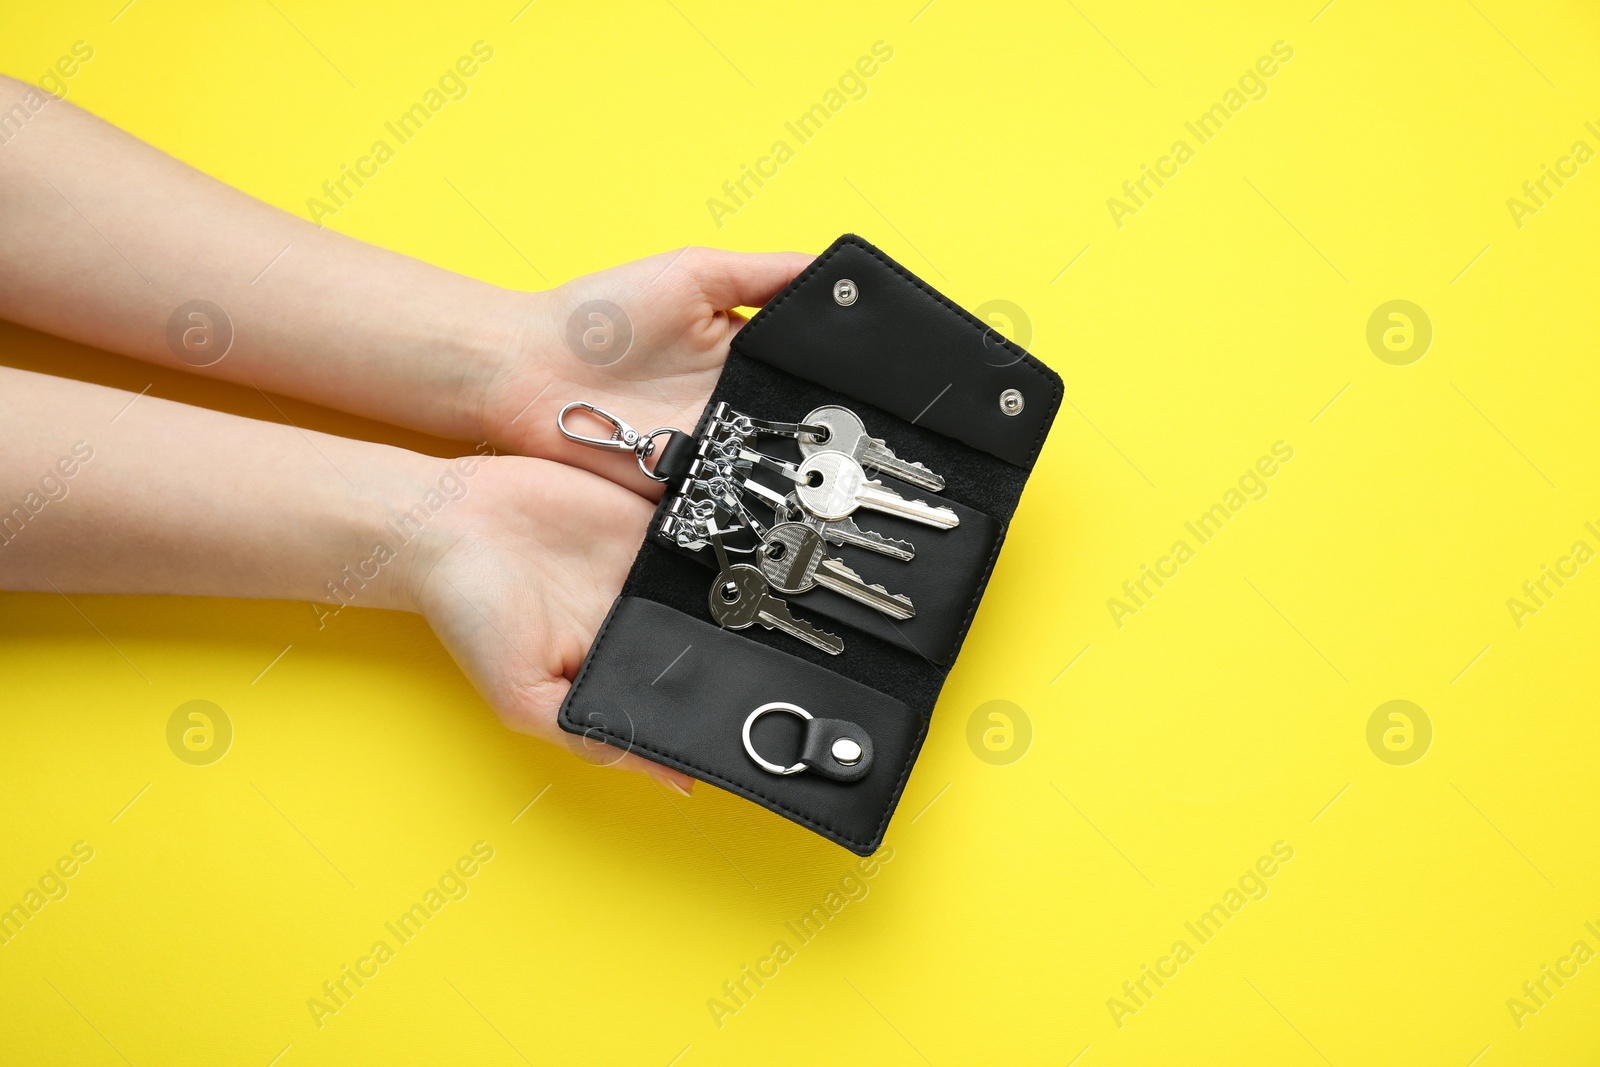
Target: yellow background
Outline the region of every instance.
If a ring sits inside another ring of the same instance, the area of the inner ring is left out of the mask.
[[[1592,1062],[1600,1041],[1600,963],[1591,962],[1519,1030],[1505,1002],[1600,924],[1595,643],[1600,565],[1591,564],[1518,629],[1505,603],[1600,522],[1595,323],[1600,162],[1591,162],[1519,229],[1505,203],[1600,122],[1600,14],[1578,2],[1199,4],[725,4],[694,0],[345,5],[104,0],[91,5],[6,4],[0,69],[34,80],[81,39],[95,55],[69,82],[70,98],[222,180],[296,213],[480,39],[494,60],[329,223],[341,231],[509,286],[532,288],[682,243],[819,250],[840,232],[859,231],[969,309],[1004,300],[1025,309],[1031,349],[1065,378],[1064,403],[887,840],[894,857],[809,945],[783,926],[826,900],[855,859],[791,823],[707,786],[688,801],[501,730],[417,617],[349,611],[318,632],[304,604],[10,595],[0,598],[4,769],[0,905],[9,905],[80,838],[96,856],[0,955],[6,1063],[281,1063],[1003,1063],[1542,1064]],[[471,886],[319,1030],[306,1004],[479,839],[496,849]],[[1254,501],[1120,629],[1105,604],[1280,439],[1296,451]],[[259,398],[3,327],[4,360],[275,419]],[[721,229],[705,204],[881,39],[895,57]],[[1121,229],[1105,204],[1281,39],[1295,57]],[[1106,1005],[1280,839],[1296,851],[1254,900],[1119,1029]],[[190,767],[166,747],[167,717],[192,698],[222,706],[237,735],[220,763]],[[1432,750],[1408,767],[1380,762],[1365,740],[1369,715],[1391,699],[1415,701],[1433,723]],[[1367,317],[1396,297],[1424,307],[1436,336],[1420,362],[1393,367],[1367,348]],[[991,766],[967,746],[968,717],[992,699],[1020,706],[1034,735],[1024,759]],[[720,1029],[706,1003],[782,939],[795,957]],[[438,449],[450,446],[291,404],[300,424]]]

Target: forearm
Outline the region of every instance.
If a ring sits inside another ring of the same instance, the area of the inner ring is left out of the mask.
[[[428,538],[401,538],[396,520],[436,484],[446,462],[394,448],[319,434],[63,379],[0,367],[0,588],[16,591],[169,594],[278,598],[389,608],[415,608],[414,581],[427,562]]]
[[[480,440],[483,397],[509,354],[523,346],[538,295],[510,292],[323,229],[228,187],[72,105],[40,95],[46,101],[0,151],[0,317],[128,356],[270,390],[459,440]],[[202,321],[181,317],[179,335],[193,325],[189,346],[169,341],[169,321],[181,306],[198,298],[220,306],[231,324],[231,348],[217,351],[227,326],[215,322],[208,341]],[[0,112],[38,89],[0,77]]]

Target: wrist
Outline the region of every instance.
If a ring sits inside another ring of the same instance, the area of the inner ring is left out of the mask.
[[[319,620],[319,628],[348,607],[421,612],[420,591],[430,572],[451,544],[449,519],[467,493],[467,480],[482,459],[477,454],[459,459],[442,459],[386,446],[362,443],[364,463],[340,463],[355,479],[348,490],[317,509],[323,514],[306,516],[309,525],[318,529],[319,549],[306,555],[314,570],[298,579]]]
[[[457,418],[471,431],[460,438],[510,452],[524,452],[527,435],[535,430],[537,420],[532,417],[532,405],[555,379],[557,368],[550,352],[557,340],[551,314],[557,290],[533,292],[500,289],[491,318],[478,333],[475,353],[467,363],[472,369],[457,396]]]
[[[394,563],[393,574],[385,593],[391,602],[384,606],[420,613],[424,610],[425,592],[436,567],[477,524],[471,513],[481,492],[476,488],[495,452],[492,447],[481,443],[475,452],[448,460],[418,455],[404,483],[388,493],[374,535],[374,544],[386,548]]]

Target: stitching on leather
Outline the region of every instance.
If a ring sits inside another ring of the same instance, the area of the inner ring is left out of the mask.
[[[972,622],[995,565],[1007,531],[1007,523],[1000,522],[994,544],[982,576],[977,585],[967,613],[957,638],[958,645],[963,642]]]
[[[978,583],[966,616],[956,637],[957,647],[961,644],[970,627],[1003,543],[1007,525],[1001,523],[985,569]],[[881,839],[908,779],[911,768],[931,724],[931,711],[926,719],[898,783],[876,832],[876,837]],[[944,678],[948,678],[950,668],[944,668]]]
[[[735,335],[729,347],[736,346],[742,336],[749,335],[762,328],[781,304],[801,288],[806,280],[821,269],[825,263],[842,249],[844,240],[853,243],[860,240],[853,235],[848,235],[845,239],[821,255],[792,281],[778,297],[763,307],[760,312]]]
[[[575,701],[595,658],[593,654],[600,646],[619,608],[625,597],[619,595],[614,601],[594,640],[591,644],[590,651],[586,656],[578,674],[573,683],[558,715],[558,720],[563,719],[575,726],[579,725],[567,713]]]
[[[908,776],[915,753],[919,752],[929,724],[925,719],[912,747],[912,755],[908,760],[872,841],[859,839],[790,807],[785,803],[763,793],[727,779],[681,757],[636,741],[629,741],[602,727],[593,727],[585,729],[623,742],[630,751],[637,750],[664,757],[694,769],[705,776],[704,780],[719,785],[740,796],[768,801],[774,809],[791,816],[801,824],[825,834],[837,842],[846,842],[868,847],[881,838],[888,820]]]
[[[595,657],[587,656],[562,709],[561,719],[585,733],[591,730],[629,747],[672,760],[705,775],[704,779],[747,799],[761,800],[798,823],[823,834],[838,843],[856,844],[866,849],[882,839],[908,781],[910,773],[931,726],[931,712],[925,717],[907,708],[921,723],[871,841],[859,839],[812,817],[767,794],[728,779],[679,756],[630,739],[601,727],[584,727],[566,713],[576,701]],[[965,310],[858,236],[850,233],[799,275],[780,297],[769,303],[764,310],[772,313],[847,244],[868,253],[931,299],[957,314],[970,328],[988,330]],[[1065,391],[1060,378],[1035,357],[1005,338],[1001,338],[1006,349],[1020,356],[1022,364],[1051,388],[1051,417],[1044,420],[1029,453],[1029,468],[1035,464]],[[1006,524],[1001,522],[985,567],[956,638],[957,646],[964,642],[993,571],[1006,534]],[[619,597],[595,638],[591,649],[598,649],[624,597]],[[770,314],[757,317],[735,336],[732,347],[739,348],[740,337],[761,328]]]
[[[1059,376],[1051,372],[1047,379],[1050,385],[1052,396],[1050,417],[1042,422],[1038,436],[1031,447],[1030,456],[1030,475],[1032,466],[1036,463],[1047,435],[1053,424],[1054,417],[1059,411],[1059,406],[1064,393],[1064,386]]]
[[[968,312],[857,235],[848,234],[832,249],[819,258],[796,278],[781,297],[768,305],[766,310],[774,311],[830,258],[848,243],[871,255],[892,271],[911,283],[926,296],[955,313],[968,326],[986,333],[989,329]],[[1019,356],[1022,364],[1049,386],[1051,394],[1050,417],[1043,420],[1039,434],[1029,451],[1029,469],[1035,464],[1064,392],[1060,378],[1040,361],[1015,343],[1002,337],[1005,349]],[[758,316],[739,333],[749,333],[765,324]],[[740,335],[735,335],[734,344],[738,343]]]
[[[592,732],[621,741],[628,751],[636,749],[676,761],[706,776],[704,780],[720,785],[744,798],[766,800],[777,810],[791,816],[803,825],[828,835],[832,840],[870,847],[881,839],[906,782],[916,755],[920,750],[932,718],[920,716],[901,701],[877,690],[871,690],[893,700],[921,722],[898,781],[885,807],[885,811],[872,840],[859,839],[831,825],[819,821],[762,792],[729,780],[685,758],[622,736],[603,727],[581,725],[567,711],[575,704],[595,656],[589,655],[575,680],[559,716],[563,721],[579,728],[583,735]],[[618,597],[590,648],[598,649],[623,599],[648,599]],[[787,655],[779,650],[771,649],[781,655]]]

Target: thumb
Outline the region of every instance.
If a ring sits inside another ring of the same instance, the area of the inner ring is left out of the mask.
[[[686,267],[708,301],[719,311],[739,307],[760,307],[772,298],[816,258],[807,254],[792,252],[766,253],[744,253],[722,250],[705,249],[685,258]]]

